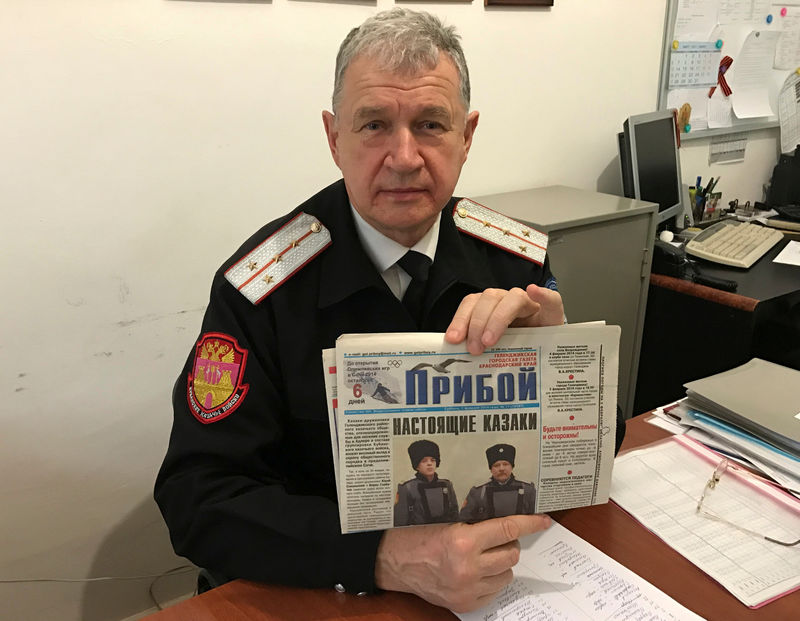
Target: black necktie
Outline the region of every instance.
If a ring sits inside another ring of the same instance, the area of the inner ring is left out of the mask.
[[[426,285],[431,264],[431,260],[426,255],[410,250],[396,263],[410,275],[412,279],[402,299],[404,305],[415,320],[418,326],[421,324]]]

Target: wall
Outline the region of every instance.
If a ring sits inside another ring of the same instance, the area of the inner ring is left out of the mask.
[[[167,0],[3,0],[0,7],[0,205],[4,226],[1,281],[5,299],[0,310],[0,471],[0,533],[0,578],[157,574],[177,565],[151,497],[152,482],[166,446],[171,417],[170,392],[175,377],[196,336],[213,271],[255,229],[338,177],[326,148],[319,112],[329,103],[335,51],[349,28],[392,2],[198,2]],[[458,192],[475,195],[552,184],[616,192],[619,187],[615,136],[626,116],[655,108],[665,2],[556,0],[553,9],[487,9],[475,2],[414,5],[441,14],[461,29],[472,74],[475,107],[483,115]],[[0,584],[0,617],[18,619],[116,619],[148,607],[147,581],[81,584]],[[723,174],[722,190],[753,197],[777,157],[774,134],[760,135],[758,152]],[[687,179],[703,168],[702,145],[691,145]],[[188,580],[162,581],[162,599],[188,589]]]

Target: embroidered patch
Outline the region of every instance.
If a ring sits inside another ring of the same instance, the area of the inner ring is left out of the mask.
[[[239,346],[233,337],[220,333],[207,333],[202,335],[196,346],[192,372],[188,375],[187,390],[187,400],[193,415],[204,424],[215,422],[229,416],[242,403],[250,385],[242,383],[248,352]]]
[[[541,265],[544,263],[548,241],[548,236],[544,233],[501,214],[469,199],[463,198],[453,208],[453,217],[458,229],[468,234],[485,241],[523,258]]]
[[[558,288],[556,279],[554,276],[550,276],[543,287],[556,291],[558,291]]]

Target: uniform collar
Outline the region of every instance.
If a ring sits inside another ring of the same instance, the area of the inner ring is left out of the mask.
[[[321,279],[318,300],[320,309],[335,304],[366,288],[377,288],[385,291],[387,295],[392,295],[373,262],[361,243],[351,209],[344,183],[341,179],[321,193],[320,200],[309,206],[307,211],[317,217],[331,232],[332,244],[318,259],[321,263]],[[431,275],[430,287],[434,291],[441,292],[456,282],[461,282],[478,292],[492,286],[493,281],[481,243],[462,237],[453,221],[452,212],[457,199],[452,198],[445,207],[440,222],[436,254]]]
[[[372,261],[380,274],[396,263],[409,249],[401,244],[385,236],[365,221],[351,204],[350,209],[358,236],[365,251]],[[439,234],[441,214],[422,238],[410,249],[428,256],[432,263],[435,258]]]

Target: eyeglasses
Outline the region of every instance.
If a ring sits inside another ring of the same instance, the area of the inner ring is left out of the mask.
[[[739,530],[756,536],[780,545],[790,547],[800,544],[800,539],[790,542],[785,541],[766,536],[761,533],[751,530],[724,519],[706,506],[704,504],[710,494],[719,484],[722,477],[728,469],[729,463],[727,459],[722,459],[716,467],[706,485],[697,504],[696,513],[700,514],[707,518],[726,524]]]

